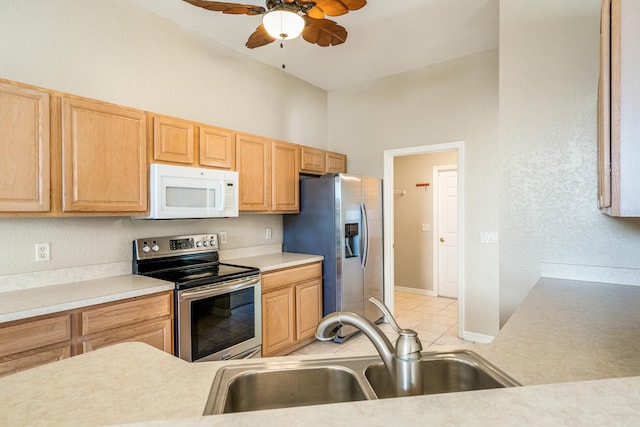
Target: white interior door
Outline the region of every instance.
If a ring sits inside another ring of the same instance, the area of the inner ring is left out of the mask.
[[[457,170],[438,170],[437,185],[438,185],[437,194],[437,208],[438,234],[436,237],[438,240],[438,261],[437,265],[438,291],[439,296],[454,298],[458,298],[458,215],[457,211],[458,203],[458,177]]]

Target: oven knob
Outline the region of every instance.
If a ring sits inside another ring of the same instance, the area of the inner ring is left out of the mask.
[[[158,245],[156,244],[154,245],[153,245],[151,249],[155,252],[156,252],[160,249]]]
[[[204,246],[208,246],[209,244],[209,242],[205,240],[204,243],[203,241]]]
[[[204,244],[200,241],[199,240],[196,244],[197,247],[202,247],[203,245]]]
[[[211,239],[213,240],[210,241],[210,245],[212,246],[216,246],[216,240]]]
[[[143,246],[142,250],[144,253],[148,253],[151,249],[148,245],[144,245],[146,246]]]

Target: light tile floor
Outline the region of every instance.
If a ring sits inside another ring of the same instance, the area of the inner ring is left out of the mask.
[[[457,318],[457,300],[440,297],[434,297],[395,291],[395,317],[400,327],[414,329],[418,334],[424,349],[434,346],[453,345],[470,342],[457,338],[458,325]],[[360,333],[339,344],[332,342],[314,342],[290,354],[292,355],[335,354],[350,356],[365,354],[376,354],[377,352],[367,337]],[[397,335],[387,323],[379,325],[394,345],[397,338]]]

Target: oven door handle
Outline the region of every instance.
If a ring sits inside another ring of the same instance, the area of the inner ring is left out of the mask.
[[[249,279],[244,278],[208,286],[203,289],[202,288],[198,289],[179,291],[179,297],[180,301],[188,301],[196,299],[200,299],[225,293],[250,287],[260,282],[260,277]]]

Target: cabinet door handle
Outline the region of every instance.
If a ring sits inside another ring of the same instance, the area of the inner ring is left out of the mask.
[[[444,243],[445,241],[446,240],[442,237],[438,240],[440,240],[440,242]]]

